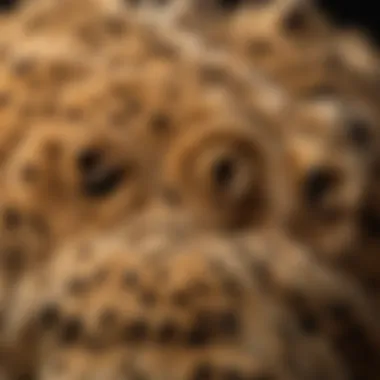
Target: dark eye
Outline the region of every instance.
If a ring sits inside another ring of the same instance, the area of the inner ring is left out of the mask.
[[[307,175],[305,179],[304,186],[304,195],[306,199],[309,204],[317,204],[336,183],[336,177],[334,173],[324,168],[313,168]]]
[[[233,181],[235,170],[234,164],[232,160],[228,158],[222,158],[217,160],[214,165],[212,169],[212,175],[213,181],[218,188],[225,188]]]
[[[77,165],[80,171],[83,190],[86,196],[93,198],[105,197],[115,191],[125,179],[126,171],[124,167],[107,166],[103,158],[102,152],[96,149],[90,149],[82,152],[77,159]]]
[[[93,149],[95,150],[86,150],[81,153],[78,157],[77,165],[81,172],[86,173],[94,170],[101,164],[102,160],[102,156],[100,151]]]

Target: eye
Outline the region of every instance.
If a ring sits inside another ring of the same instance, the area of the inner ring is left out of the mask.
[[[124,167],[109,165],[105,162],[102,152],[96,149],[90,149],[82,152],[77,159],[77,164],[81,177],[81,184],[84,194],[88,197],[95,198],[104,197],[116,191],[124,180],[125,179],[126,171]]]
[[[304,184],[304,195],[307,202],[312,205],[318,204],[327,193],[334,187],[337,182],[337,177],[334,172],[322,167],[317,167],[312,169],[307,173]]]
[[[212,175],[213,181],[217,187],[221,188],[225,188],[233,181],[234,173],[235,169],[233,160],[227,157],[223,157],[216,161],[212,169]]]
[[[93,149],[89,149],[91,150],[86,150],[80,153],[77,160],[77,165],[79,169],[82,173],[86,173],[88,172],[96,169],[96,167],[100,166],[102,162],[102,156],[101,151]]]
[[[179,139],[167,156],[164,165],[165,179],[176,191],[177,196],[181,198],[181,205],[203,220],[212,220],[211,224],[235,227],[242,226],[254,220],[259,220],[267,206],[267,195],[264,189],[267,184],[266,159],[265,150],[260,143],[259,137],[251,135],[251,130],[221,127],[192,133]]]

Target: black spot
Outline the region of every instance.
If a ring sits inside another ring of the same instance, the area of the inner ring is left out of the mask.
[[[201,363],[196,366],[196,367],[193,372],[193,373],[190,378],[192,380],[209,380],[213,379],[214,375],[214,370],[211,364],[209,363]]]
[[[13,230],[17,228],[21,225],[22,219],[21,215],[18,211],[18,210],[12,207],[11,207],[4,209],[3,216],[3,220],[5,228],[9,230]]]
[[[124,287],[131,288],[136,287],[138,284],[139,280],[138,276],[136,272],[128,271],[127,271],[123,274],[122,278],[122,282]]]
[[[160,325],[158,329],[157,336],[157,340],[159,343],[166,344],[174,341],[175,339],[178,335],[178,327],[174,321],[168,320],[167,320]]]
[[[21,1],[19,0],[1,0],[0,3],[0,12],[8,12],[16,10],[16,8],[20,5]]]
[[[134,342],[132,343],[140,342],[147,338],[148,332],[148,327],[147,323],[143,320],[139,319],[128,323],[127,324],[124,329],[123,334],[123,341],[129,343]]]
[[[87,175],[88,172],[91,172],[97,169],[102,164],[103,160],[103,155],[101,151],[96,149],[91,149],[83,151],[78,155],[77,161],[77,165],[80,171],[83,175]]]
[[[75,317],[71,317],[64,321],[63,323],[59,333],[59,341],[63,344],[72,344],[79,340],[83,331],[84,326],[82,322],[79,318]]]
[[[217,4],[222,10],[227,11],[234,11],[238,9],[243,2],[243,0],[217,0]]]
[[[317,167],[310,170],[307,174],[304,183],[304,194],[306,199],[309,204],[314,205],[320,201],[326,194],[330,190],[331,190],[336,183],[336,175],[326,168],[321,168]]]
[[[58,325],[60,318],[60,312],[58,306],[54,304],[49,304],[44,307],[41,311],[39,316],[39,320],[40,324],[43,329],[50,329]]]
[[[371,142],[371,138],[370,127],[366,121],[361,119],[355,119],[357,120],[352,120],[348,125],[348,134],[351,141],[359,148],[365,148],[369,146]]]
[[[222,158],[215,163],[212,169],[212,177],[214,182],[218,187],[223,188],[229,185],[233,179],[235,171],[234,163],[233,163],[231,159],[227,158]]]
[[[77,158],[77,166],[82,177],[82,184],[85,195],[94,198],[103,197],[110,194],[112,192],[117,189],[125,177],[126,172],[125,168],[119,167],[106,167],[104,164],[103,152],[95,148],[91,148],[81,152]]]
[[[374,239],[380,239],[380,212],[378,212],[374,209],[369,207],[365,207],[362,211],[360,217],[360,221],[361,229],[364,235],[367,237]]]

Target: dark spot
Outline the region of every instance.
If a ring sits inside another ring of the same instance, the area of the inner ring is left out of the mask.
[[[72,344],[79,340],[83,331],[84,327],[82,322],[79,318],[75,317],[70,317],[70,318],[63,322],[62,326],[59,333],[59,341],[63,344]]]
[[[193,373],[190,378],[192,380],[209,380],[213,379],[214,375],[214,370],[211,364],[209,363],[201,363],[196,366],[196,367],[193,372]]]
[[[298,33],[306,30],[308,26],[308,19],[304,9],[301,7],[294,9],[287,15],[286,16],[283,21],[283,28],[287,31],[291,32],[292,33]]]
[[[60,318],[60,313],[58,305],[52,304],[51,304],[44,306],[39,315],[39,320],[40,324],[43,329],[50,329],[58,325]]]
[[[304,194],[306,199],[309,204],[314,205],[320,201],[326,194],[329,191],[333,188],[337,181],[336,175],[331,171],[325,168],[321,167],[317,167],[310,170],[307,174],[304,183]]]
[[[141,301],[145,306],[150,307],[151,307],[155,306],[157,300],[156,295],[153,291],[144,291],[141,295]]]
[[[298,313],[299,317],[299,321],[300,327],[304,333],[310,334],[310,335],[318,333],[320,327],[319,324],[317,317],[312,312],[308,311],[305,311]]]
[[[238,369],[232,368],[226,368],[222,373],[220,379],[223,380],[245,380],[245,378],[244,374],[239,371]]]
[[[133,342],[133,343],[140,342],[147,338],[148,332],[148,327],[147,323],[143,320],[139,319],[128,323],[127,324],[124,329],[123,334],[123,341],[128,343]]]
[[[243,0],[217,0],[217,5],[224,11],[234,11],[238,9],[243,2]]]
[[[178,334],[178,328],[175,322],[170,320],[167,320],[160,325],[158,329],[157,336],[157,340],[159,343],[166,344],[174,341]]]
[[[90,197],[96,198],[105,196],[117,189],[125,177],[126,172],[125,168],[119,167],[106,168],[103,163],[104,159],[103,154],[100,150],[91,148],[81,152],[77,159],[77,165],[82,177],[82,182],[84,193]]]
[[[19,0],[1,0],[0,3],[0,12],[10,12],[16,10],[16,9],[21,3],[21,1]]]
[[[202,311],[197,314],[188,334],[186,338],[187,344],[191,346],[195,346],[196,347],[205,345],[209,343],[211,339],[214,332],[214,325],[215,319],[213,313],[205,311]]]
[[[123,274],[122,279],[123,285],[128,288],[132,288],[137,286],[138,284],[138,276],[136,272],[128,271],[127,271]]]
[[[167,133],[169,130],[171,126],[171,121],[169,115],[168,115],[164,113],[158,113],[154,115],[153,115],[150,121],[150,125],[153,131],[158,134]]]
[[[3,220],[5,228],[9,230],[13,230],[17,228],[21,225],[22,219],[21,215],[18,210],[12,207],[11,207],[4,209],[3,216]]]
[[[364,235],[370,238],[375,239],[380,239],[380,212],[377,212],[377,210],[369,207],[365,207],[362,211],[360,217],[360,221],[361,229]]]
[[[232,182],[234,175],[235,171],[235,167],[234,164],[231,159],[227,158],[221,158],[221,159],[217,161],[214,165],[212,169],[212,177],[214,182],[218,187],[223,188],[227,186]]]
[[[102,164],[103,160],[103,152],[97,149],[90,149],[80,152],[80,153],[77,158],[77,165],[80,171],[83,175],[87,175],[88,172],[91,172],[97,169]]]
[[[365,148],[369,146],[371,142],[371,138],[370,127],[366,121],[362,119],[357,119],[349,122],[348,127],[348,134],[351,141],[359,148]]]
[[[4,261],[3,261],[6,271],[13,275],[20,274],[24,267],[25,261],[25,257],[23,249],[19,247],[10,247],[3,252],[4,257]]]
[[[126,171],[122,168],[114,168],[107,170],[103,170],[91,176],[86,178],[84,182],[83,188],[85,195],[92,198],[96,198],[103,197],[108,195],[117,189],[121,184],[125,178]]]
[[[337,302],[328,306],[328,310],[329,314],[333,317],[335,321],[340,322],[346,322],[350,320],[351,316],[351,309],[349,305],[343,302]]]

